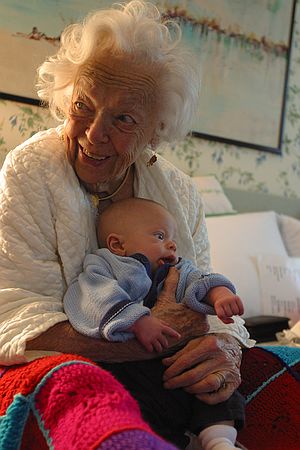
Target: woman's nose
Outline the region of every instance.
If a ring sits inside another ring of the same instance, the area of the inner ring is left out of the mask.
[[[93,144],[106,143],[109,141],[108,122],[107,118],[105,116],[102,112],[99,112],[93,119],[92,121],[87,128],[85,133],[90,143]]]

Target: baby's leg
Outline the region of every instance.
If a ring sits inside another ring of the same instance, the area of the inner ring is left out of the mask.
[[[235,391],[229,399],[216,405],[209,405],[197,399],[194,399],[193,410],[189,429],[194,435],[198,436],[198,440],[200,441],[202,450],[229,450],[239,448],[235,446],[236,439],[238,430],[243,427],[245,408],[245,400],[238,391]]]
[[[234,421],[224,421],[209,426],[201,431],[198,436],[200,441],[201,447],[204,450],[231,450],[239,448],[235,446],[235,443],[237,435],[237,431],[234,427]]]

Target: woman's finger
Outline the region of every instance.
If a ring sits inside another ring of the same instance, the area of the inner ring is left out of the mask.
[[[221,372],[219,371],[217,372],[213,372],[209,374],[202,380],[189,387],[185,388],[185,391],[191,393],[191,394],[195,394],[199,388],[200,383],[202,384],[201,389],[203,392],[203,394],[212,394],[217,392],[223,389],[227,386],[226,379],[227,372],[225,371]]]
[[[171,357],[163,360],[168,366],[164,374],[164,386],[168,389],[184,388],[188,392],[198,396],[203,396],[211,395],[210,400],[212,404],[223,398],[227,398],[239,385],[241,380],[239,368],[241,360],[241,351],[236,340],[230,336],[226,335],[207,335],[189,342],[184,348]],[[224,385],[224,392],[220,394],[219,388]]]
[[[219,388],[210,391],[208,388],[206,393],[202,385],[203,393],[199,394],[196,393],[195,396],[200,400],[208,404],[214,404],[225,401],[231,396],[238,386],[235,380],[235,376],[233,379],[235,381],[230,381],[231,377],[231,372],[222,371],[224,372],[218,372],[209,376],[214,379],[213,383],[219,384]],[[188,388],[184,389],[191,394],[193,394],[199,390],[199,386],[193,386],[192,390]],[[207,378],[203,383],[208,383]],[[221,376],[221,382],[219,381]]]
[[[163,363],[168,367],[164,374],[164,380],[166,381],[175,377],[194,367],[194,366],[204,362],[210,361],[217,350],[216,346],[214,343],[214,338],[208,339],[209,336],[204,336],[199,338],[194,339],[187,344],[184,348],[175,353],[170,357],[163,359]],[[203,368],[203,376],[207,373],[205,368]]]
[[[157,299],[156,306],[160,306],[164,303],[172,302],[172,304],[175,300],[176,291],[179,278],[179,274],[178,270],[174,267],[170,267],[168,274],[165,280],[163,289],[161,293]]]

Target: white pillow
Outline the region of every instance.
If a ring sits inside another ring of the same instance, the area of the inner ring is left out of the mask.
[[[259,278],[255,258],[259,254],[271,254],[288,256],[278,228],[275,212],[256,212],[254,213],[248,213],[214,217],[208,217],[206,220],[209,240],[211,247],[211,258],[213,271],[221,273],[228,277],[235,285],[237,290],[245,305],[245,317],[249,317],[263,314],[263,310],[261,298]]]
[[[293,326],[300,318],[300,258],[296,258],[276,255],[257,255],[257,264],[259,275],[263,305],[263,311],[265,315],[272,315],[291,318],[290,326]]]
[[[295,218],[285,215],[277,215],[279,226],[283,240],[287,250],[288,254],[295,257],[300,257],[300,221]]]
[[[223,190],[221,185],[215,176],[211,175],[212,176],[204,176],[192,177],[193,182],[195,183],[199,191],[200,191],[204,206],[205,216],[217,215],[232,214],[236,213],[231,203],[226,195]]]

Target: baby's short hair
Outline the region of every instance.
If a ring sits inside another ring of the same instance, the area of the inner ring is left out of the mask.
[[[155,201],[149,199],[138,197],[134,197],[132,198],[124,199],[113,203],[106,208],[99,216],[97,222],[97,236],[100,247],[106,247],[106,239],[109,234],[114,231],[114,226],[117,231],[122,227],[122,222],[129,216],[130,212],[132,213],[134,209],[149,205],[155,205],[161,208],[170,214],[166,208],[161,204]],[[118,220],[116,222],[116,216],[118,216]]]

